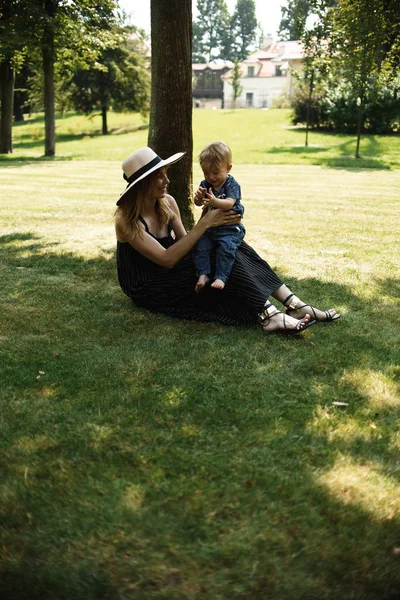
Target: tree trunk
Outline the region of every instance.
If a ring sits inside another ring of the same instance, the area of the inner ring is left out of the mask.
[[[17,122],[24,122],[23,103],[22,94],[19,92],[15,92],[14,95],[14,121]]]
[[[306,130],[305,147],[308,147],[308,137],[310,121],[311,104],[314,84],[314,72],[312,72],[311,75],[309,87],[309,94],[306,112]]]
[[[361,102],[359,107],[358,108],[357,129],[357,141],[356,145],[355,158],[360,158],[360,152],[359,154],[360,146],[360,142],[362,130],[363,122],[363,103]]]
[[[181,161],[171,167],[170,174],[171,183],[169,189],[171,195],[175,197],[180,209],[185,227],[193,226],[192,199],[192,154],[193,150],[192,125],[192,6],[191,0],[151,0],[151,71],[152,75],[150,120],[148,144],[164,159],[179,151],[187,152]]]
[[[102,133],[103,135],[107,135],[108,134],[107,117],[107,106],[102,105]]]
[[[0,154],[5,154],[12,153],[12,127],[13,105],[14,83],[15,75],[10,60],[6,60],[0,63],[0,84],[1,94],[0,98],[1,102],[0,129]]]
[[[44,83],[44,98],[45,120],[45,156],[55,156],[55,104],[54,81],[54,25],[53,21],[56,10],[56,2],[49,0],[45,0],[45,11],[47,19],[44,27],[42,45],[42,52]]]

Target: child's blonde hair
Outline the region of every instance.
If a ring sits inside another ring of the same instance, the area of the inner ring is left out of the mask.
[[[232,153],[229,147],[225,143],[221,142],[215,142],[207,145],[200,153],[199,158],[200,166],[214,164],[218,165],[223,164],[230,165],[232,162]]]

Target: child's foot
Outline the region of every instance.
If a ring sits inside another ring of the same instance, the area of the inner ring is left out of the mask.
[[[198,293],[209,281],[209,277],[206,275],[200,275],[195,287],[195,292]]]
[[[225,282],[219,279],[215,279],[213,283],[211,285],[212,288],[219,289],[223,289],[225,286]]]

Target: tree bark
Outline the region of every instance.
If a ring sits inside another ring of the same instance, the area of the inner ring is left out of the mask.
[[[43,32],[42,49],[42,54],[44,81],[44,98],[45,120],[45,156],[55,156],[55,104],[54,81],[54,61],[55,57],[54,38],[54,25],[53,21],[56,11],[57,5],[57,1],[49,0],[45,0],[45,12],[47,17]]]
[[[107,106],[102,105],[102,133],[103,135],[107,135],[108,134],[107,115]]]
[[[17,122],[24,122],[23,102],[21,93],[15,91],[14,94],[14,121]]]
[[[15,74],[10,60],[6,60],[0,63],[0,86],[1,94],[0,98],[1,102],[0,129],[0,154],[7,154],[12,153],[12,127],[13,105],[14,86]]]
[[[363,125],[363,105],[362,102],[358,108],[357,125],[357,140],[356,145],[355,158],[360,158],[360,152],[359,154],[361,136]]]
[[[193,150],[192,125],[192,7],[191,0],[151,0],[151,72],[152,76],[150,120],[148,142],[149,146],[164,159],[179,151],[186,152],[181,161],[171,167],[169,191],[175,198],[179,206],[185,226],[190,228],[193,224],[192,177],[192,154]]]
[[[305,147],[308,147],[308,134],[309,132],[310,120],[311,104],[313,91],[314,77],[314,72],[312,72],[309,85],[309,94],[307,106],[306,123],[306,130]]]

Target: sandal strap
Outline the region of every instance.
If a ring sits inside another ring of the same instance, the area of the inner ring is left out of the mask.
[[[292,293],[284,299],[282,303],[285,307],[287,303],[287,302],[295,295]]]
[[[258,314],[258,318],[261,325],[263,325],[265,321],[269,320],[272,317],[279,313],[284,315],[284,313],[283,312],[278,310],[272,303],[268,302],[264,305],[264,306],[263,310]],[[268,310],[271,306],[275,309],[274,312],[270,313],[269,314]],[[283,318],[285,319],[285,315]]]

